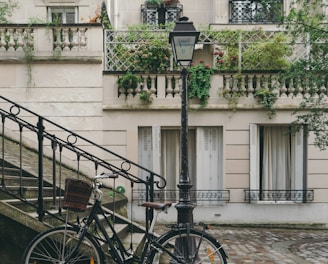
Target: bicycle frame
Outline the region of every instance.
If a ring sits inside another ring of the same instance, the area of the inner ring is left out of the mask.
[[[89,232],[95,239],[109,245],[109,251],[103,253],[107,253],[109,252],[115,263],[124,264],[131,262],[143,263],[145,259],[148,247],[150,243],[154,243],[153,235],[149,232],[145,232],[145,236],[146,240],[140,256],[137,256],[127,250],[122,243],[116,231],[115,230],[114,225],[110,222],[106,216],[106,213],[101,206],[101,202],[96,199],[94,204],[88,217],[84,223],[85,225],[80,227],[79,236],[79,240],[82,241],[83,237],[89,230],[92,226],[91,225],[95,222],[96,227],[100,232],[103,238],[98,235],[93,234]],[[104,225],[101,221],[98,215],[102,215],[107,225],[110,229],[112,233],[111,238],[106,230]],[[160,245],[155,245],[158,247]]]

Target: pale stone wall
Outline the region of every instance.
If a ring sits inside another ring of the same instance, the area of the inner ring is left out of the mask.
[[[19,8],[16,9],[13,16],[9,19],[15,23],[23,23],[28,24],[32,22],[36,23],[40,23],[49,21],[48,18],[47,7],[78,7],[78,23],[85,23],[89,22],[90,18],[93,18],[97,9],[101,6],[102,0],[70,0],[66,1],[50,0],[26,0],[22,1],[19,1]]]
[[[110,74],[103,74],[103,52],[102,31],[100,27],[88,28],[88,42],[86,48],[72,52],[52,53],[52,35],[47,33],[48,29],[35,30],[35,42],[37,59],[32,63],[30,77],[26,70],[26,64],[20,61],[24,56],[23,52],[0,52],[0,94],[48,118],[133,161],[138,163],[138,127],[147,126],[180,127],[180,98],[173,98],[169,103],[165,98],[164,88],[160,92],[160,98],[151,105],[146,107],[135,100],[117,99],[117,76]],[[308,165],[308,188],[315,191],[315,200],[307,204],[284,203],[258,204],[249,204],[244,201],[244,190],[250,187],[250,160],[249,147],[250,123],[263,124],[287,124],[295,120],[291,114],[295,105],[295,98],[282,98],[277,101],[278,113],[274,119],[268,119],[266,110],[260,110],[254,99],[241,100],[241,104],[236,112],[230,110],[226,100],[219,96],[224,89],[222,75],[214,75],[212,81],[210,105],[207,109],[189,112],[189,125],[194,127],[199,126],[223,126],[223,148],[224,188],[230,190],[231,202],[215,207],[196,207],[195,212],[195,220],[226,223],[277,223],[281,222],[298,223],[325,223],[328,217],[328,184],[327,151],[320,151],[313,146],[313,137],[309,138]],[[189,16],[197,25],[213,23],[227,23],[227,12],[228,0],[200,0],[196,1],[180,0],[184,7],[184,15]],[[110,0],[109,7],[119,8],[110,12],[120,29],[127,25],[140,22],[140,5],[145,1],[125,0]],[[22,8],[12,17],[15,22],[27,23],[30,16],[45,17],[45,6],[56,2],[49,0],[23,1],[26,9]],[[99,1],[73,0],[64,2],[80,6],[80,14],[85,17],[92,16]],[[143,219],[144,210],[136,206],[132,210],[135,219]],[[196,59],[210,59],[206,57],[209,47],[205,47],[196,54]],[[168,216],[164,216],[166,221],[176,221],[176,212],[173,208]],[[128,189],[130,185],[125,180],[119,183]],[[31,77],[31,86],[26,85]],[[126,191],[127,197],[131,192]],[[158,78],[163,81],[164,76]]]

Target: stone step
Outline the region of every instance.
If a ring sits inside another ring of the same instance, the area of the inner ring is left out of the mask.
[[[15,175],[9,175],[8,177],[7,173],[4,177],[5,185],[8,186],[21,186],[19,185],[26,186],[38,186],[38,178],[34,177],[30,177],[22,176],[24,177],[19,177],[19,175],[13,176]],[[47,186],[46,182],[45,185]]]
[[[18,199],[8,199],[2,200],[5,202],[10,204],[23,211],[28,212],[32,212],[36,210],[36,206],[38,205],[38,199],[36,198],[29,198],[27,199],[26,200],[27,203],[26,203]],[[53,198],[51,197],[44,197],[44,206],[45,210],[50,210],[56,208],[58,208],[59,202],[59,198],[58,196],[55,200],[55,206],[53,203]],[[63,196],[61,199],[61,204],[63,201]]]
[[[38,187],[32,186],[24,186],[20,187],[18,186],[8,186],[6,185],[5,189],[17,196],[26,198],[26,199],[30,198],[34,198],[38,197]],[[43,193],[44,197],[49,196],[51,197],[52,195],[52,187],[44,187],[43,189]],[[8,194],[3,192],[0,192],[0,199],[9,199],[13,197]]]

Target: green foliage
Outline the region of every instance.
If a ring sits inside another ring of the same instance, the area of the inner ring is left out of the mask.
[[[7,23],[9,23],[9,17],[12,16],[13,11],[17,8],[18,8],[18,2],[15,0],[8,0],[7,2],[3,3],[1,1],[0,6],[0,24]]]
[[[139,97],[140,95],[140,100],[141,100],[147,104],[150,104],[152,102],[152,98],[150,92],[148,91],[141,91]]]
[[[145,2],[149,5],[157,5],[158,6],[160,5],[165,1],[161,0],[148,0]]]
[[[282,33],[280,33],[275,35],[271,41],[263,42],[252,44],[245,48],[242,54],[242,68],[246,70],[278,70],[280,71],[288,69],[290,67],[290,63],[287,59],[288,56],[292,55],[292,51],[291,47],[287,43],[287,37]]]
[[[228,102],[229,108],[234,112],[236,112],[237,108],[238,101],[240,97],[245,96],[245,93],[240,89],[241,79],[241,74],[239,71],[238,73],[233,75],[233,81],[237,83],[236,88],[238,89],[224,89],[223,92],[223,96]],[[225,81],[227,81],[226,79]],[[230,88],[232,88],[231,86]]]
[[[313,132],[314,136],[314,145],[321,150],[326,150],[328,145],[328,136],[327,132],[328,124],[328,105],[325,96],[320,96],[315,98],[311,97],[306,98],[300,105],[299,109],[294,113],[297,115],[297,119],[294,122],[294,124],[299,125],[306,125],[309,132]]]
[[[210,67],[211,66],[202,62],[198,65],[195,65],[191,67],[190,67],[189,71],[188,90],[188,97],[191,98],[198,98],[200,101],[201,107],[205,107],[207,104],[209,96],[209,91],[211,87],[211,82],[210,78],[213,73],[214,73],[214,69]]]
[[[301,40],[306,48],[308,53],[290,68],[283,76],[286,78],[297,80],[301,83],[301,87],[305,88],[306,95],[299,107],[293,114],[297,116],[295,123],[308,126],[308,131],[314,133],[314,143],[319,149],[324,150],[328,145],[328,139],[327,135],[328,127],[328,120],[326,90],[321,91],[321,86],[326,89],[328,85],[328,62],[327,58],[328,54],[328,24],[324,23],[328,18],[327,13],[324,12],[327,7],[324,1],[318,0],[295,0],[288,16],[284,20],[287,29],[293,37],[295,42]]]
[[[100,15],[100,19],[104,29],[110,29],[112,28],[108,14],[107,9],[105,2],[103,2],[101,8]]]
[[[118,85],[120,88],[133,89],[137,88],[138,84],[139,84],[142,82],[142,78],[136,75],[129,71],[127,71],[124,75],[118,78]]]
[[[268,111],[269,109],[268,115],[270,120],[273,116],[277,115],[276,114],[276,110],[274,107],[274,105],[278,98],[277,94],[270,89],[266,88],[259,88],[255,93],[255,97],[257,98],[258,102],[262,104]]]
[[[149,72],[160,71],[166,71],[169,67],[170,60],[169,60],[171,52],[168,42],[164,42],[160,39],[151,39],[144,43],[140,44],[134,52],[134,56],[133,56],[135,67],[136,65],[136,70],[151,71]]]
[[[259,70],[285,70],[289,68],[290,64],[287,58],[292,54],[292,50],[287,41],[287,37],[282,33],[276,34],[268,39],[263,31],[259,30],[247,31],[228,31],[230,30],[217,33],[213,33],[212,36],[217,39],[222,43],[221,49],[214,52],[216,67],[222,71]],[[243,39],[247,39],[243,41],[250,42],[250,44],[242,43],[242,57],[239,58],[239,46]],[[238,65],[240,59],[241,59],[241,66]]]

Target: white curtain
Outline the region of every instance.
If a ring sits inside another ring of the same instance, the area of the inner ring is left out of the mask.
[[[181,154],[180,150],[181,146],[180,138],[181,134],[181,130],[171,129],[165,129],[161,131],[161,140],[162,162],[162,175],[166,178],[167,182],[167,189],[173,190],[177,189],[177,185],[179,181],[181,163],[180,158]],[[189,175],[191,183],[194,187],[196,182],[195,173],[195,163],[196,158],[195,147],[195,130],[189,128],[188,133],[188,163]]]
[[[161,130],[161,139],[162,161],[162,169],[161,174],[166,178],[167,182],[167,190],[173,190],[177,188],[176,186],[177,184],[180,171],[180,130]]]
[[[292,160],[291,155],[291,149],[294,149],[293,143],[291,140],[290,134],[288,132],[288,127],[280,126],[275,126],[271,127],[263,127],[263,152],[262,175],[262,189],[269,190],[287,190],[292,188],[291,183],[295,176],[294,171],[291,164]]]

